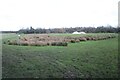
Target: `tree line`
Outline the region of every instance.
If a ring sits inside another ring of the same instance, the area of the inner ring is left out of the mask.
[[[21,29],[17,31],[1,31],[4,33],[10,33],[8,32],[13,33],[22,33],[26,34],[37,33],[42,33],[40,34],[45,33],[73,33],[75,31],[81,32],[92,33],[116,33],[120,32],[120,27],[114,28],[116,27],[108,26],[107,27],[101,26],[96,28],[94,27],[79,27],[71,28],[73,27],[67,28],[61,28],[47,29],[39,28],[35,29],[31,26],[30,28],[22,29]]]

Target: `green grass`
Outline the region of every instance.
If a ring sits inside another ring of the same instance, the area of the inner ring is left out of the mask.
[[[118,66],[117,68],[118,62],[118,42],[118,38],[114,38],[110,39],[97,41],[91,41],[76,43],[69,43],[67,47],[55,46],[46,46],[42,47],[34,46],[23,46],[7,45],[3,44],[2,47],[3,47],[2,51],[3,59],[3,74],[2,74],[4,78],[14,78],[12,77],[19,78],[30,78],[34,77],[47,78],[51,77],[58,78],[69,77],[69,78],[73,77],[82,78],[117,78],[118,76],[117,72],[118,70]],[[17,38],[16,34],[7,34],[3,36],[3,41],[8,39]],[[91,35],[97,35],[95,34],[88,34]],[[62,36],[66,36],[64,33]],[[52,35],[57,35],[55,34],[49,34]],[[69,34],[67,35],[72,35],[70,34]]]
[[[102,36],[109,35],[117,35],[114,33],[93,33],[81,34],[75,34],[65,33],[67,34],[61,33],[62,34],[58,33],[55,34],[53,33],[47,35],[54,36],[75,36],[75,37],[79,36],[83,37],[81,36],[97,36],[104,35]]]

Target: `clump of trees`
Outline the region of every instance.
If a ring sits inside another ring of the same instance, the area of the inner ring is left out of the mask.
[[[120,27],[114,28],[116,27],[108,26],[104,27],[106,26],[100,26],[96,28],[94,27],[79,27],[71,28],[73,27],[67,28],[61,28],[47,29],[39,28],[35,29],[31,26],[30,28],[22,29],[21,29],[17,31],[2,31],[2,33],[22,33],[27,34],[38,33],[42,33],[40,34],[45,33],[73,33],[75,31],[81,32],[82,31],[88,33],[116,33],[120,32]]]
[[[73,33],[74,31],[78,31],[79,32],[83,31],[87,33],[118,33],[120,31],[120,27],[115,28],[115,27],[110,26],[104,27],[105,26],[101,26],[96,28],[94,27],[79,27],[71,28],[73,27],[69,28],[59,28],[49,29],[45,29],[39,28],[35,29],[31,27],[30,26],[30,30],[29,28],[25,29],[21,29],[17,32],[20,33],[28,34],[35,33]]]

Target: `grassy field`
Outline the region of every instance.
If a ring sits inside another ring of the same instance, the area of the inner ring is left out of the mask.
[[[41,47],[37,46],[22,46],[12,45],[2,44],[2,63],[3,69],[2,67],[3,72],[2,76],[4,77],[2,78],[54,78],[52,77],[57,78],[117,78],[118,76],[117,71],[118,73],[118,66],[117,68],[118,62],[118,38],[116,37],[117,38],[106,39],[108,40],[91,41],[75,43],[69,43],[68,46],[45,46]],[[3,34],[3,39],[1,40],[5,41],[8,39],[15,39],[17,38],[17,34]],[[70,34],[50,34],[48,35],[69,36],[74,36]],[[90,33],[92,34],[85,34],[88,35],[105,35],[103,34],[94,34]],[[78,36],[79,35],[74,35],[76,36]],[[24,36],[24,34],[21,35]]]

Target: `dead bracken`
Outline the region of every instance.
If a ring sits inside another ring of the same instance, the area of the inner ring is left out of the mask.
[[[22,37],[18,37],[20,38],[17,40],[9,40],[6,42],[4,42],[4,44],[13,45],[29,46],[67,46],[69,42],[72,43],[74,43],[84,41],[90,41],[88,40],[93,41],[91,40],[95,41],[99,40],[103,40],[111,38],[115,38],[117,36],[113,35],[106,35],[92,36],[85,36],[81,37],[79,36],[75,37],[71,36],[50,36],[46,34],[47,35],[35,34],[28,34],[30,35],[26,35]]]

